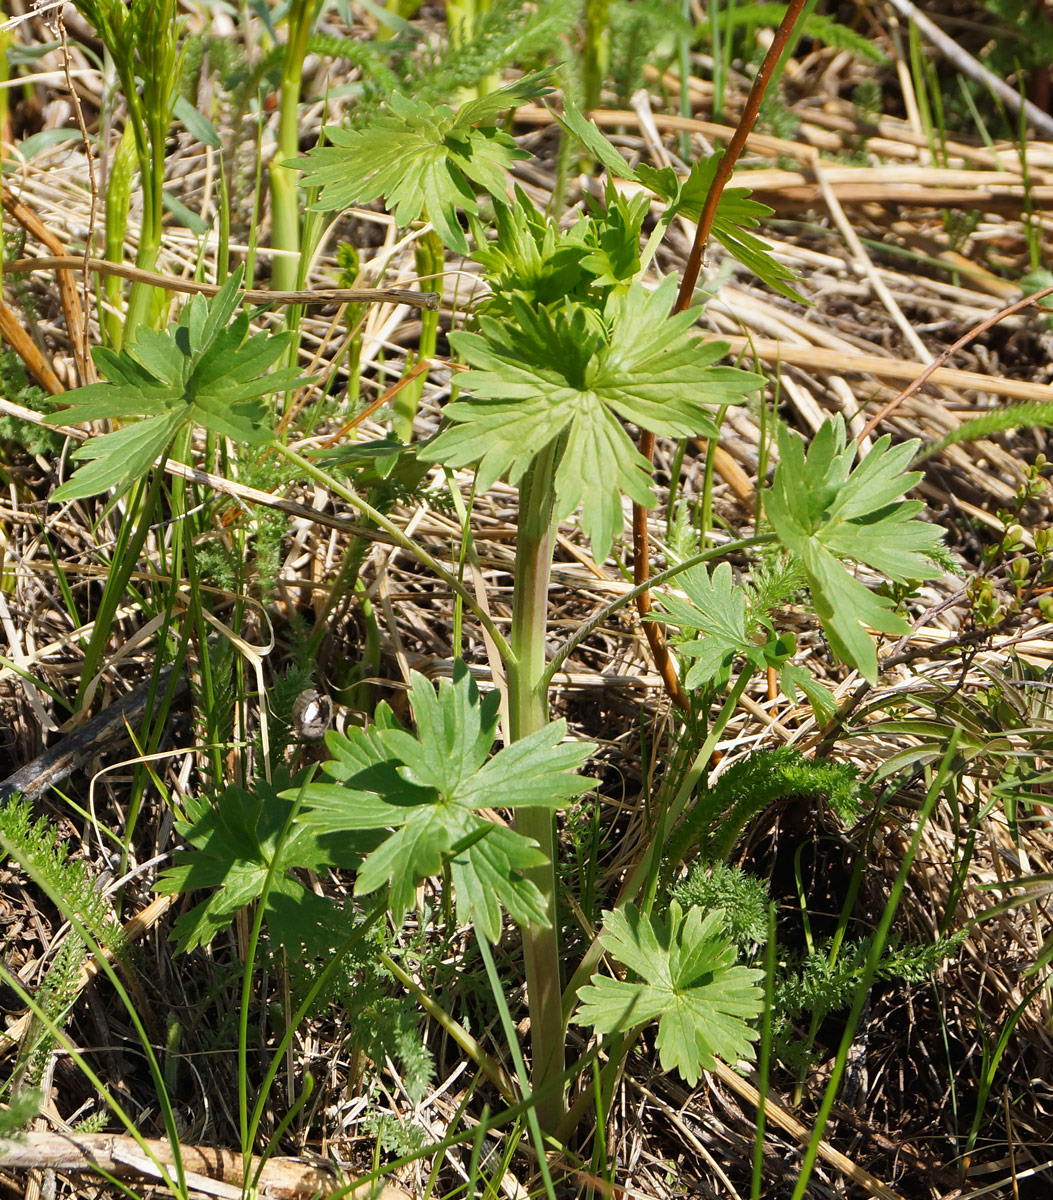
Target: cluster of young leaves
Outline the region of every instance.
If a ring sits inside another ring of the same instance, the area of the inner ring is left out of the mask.
[[[667,204],[660,221],[666,227],[678,214],[697,221],[723,154],[722,150],[695,162],[686,178],[680,178],[672,168],[655,168],[644,164],[634,170],[591,120],[585,117],[568,96],[564,95],[564,113],[552,115],[567,132],[575,136],[612,176],[640,184]],[[796,278],[793,272],[775,260],[763,242],[748,231],[756,227],[774,211],[751,197],[747,188],[725,188],[720,197],[712,227],[712,235],[736,258],[762,281],[783,296],[804,303],[803,299],[791,285]]]
[[[909,633],[909,624],[893,610],[892,601],[871,591],[845,568],[843,560],[866,565],[900,583],[933,578],[943,557],[941,529],[916,518],[924,503],[901,499],[920,479],[920,473],[906,471],[918,445],[915,440],[892,446],[890,436],[882,437],[853,471],[857,445],[846,445],[845,421],[839,416],[821,427],[805,454],[803,439],[781,426],[778,437],[780,459],[771,486],[764,494],[764,512],[783,545],[800,558],[817,614],[835,654],[874,684],[878,673],[875,645],[865,626],[893,636]]]
[[[470,395],[447,406],[443,413],[453,424],[421,451],[423,458],[455,467],[478,463],[478,489],[486,490],[503,474],[517,484],[538,454],[558,438],[563,442],[555,480],[555,519],[565,518],[580,504],[583,528],[598,559],[606,557],[623,523],[621,492],[645,508],[655,504],[650,467],[620,423],[625,419],[664,437],[718,436],[711,409],[742,402],[744,394],[763,385],[762,378],[734,368],[713,366],[728,348],[718,343],[703,345],[689,333],[698,311],[670,315],[676,280],[669,277],[651,294],[637,281],[625,291],[611,290],[599,312],[591,304],[570,302],[536,310],[514,293],[508,301],[515,321],[481,317],[478,332],[451,333],[450,342],[472,369],[458,381]]]
[[[72,453],[74,458],[88,462],[53,493],[56,502],[87,497],[113,487],[124,489],[147,472],[156,460],[166,455],[177,437],[195,424],[238,443],[265,444],[273,438],[264,396],[289,390],[306,382],[293,367],[264,374],[284,353],[288,344],[288,334],[249,333],[249,315],[243,311],[231,320],[239,302],[242,272],[240,267],[210,301],[198,294],[184,306],[177,321],[164,332],[140,326],[119,353],[99,346],[92,350],[96,366],[106,381],[72,390],[61,397],[68,407],[48,418],[54,424],[81,423],[104,419],[130,423],[111,433],[89,439]]]
[[[683,686],[688,689],[707,688],[724,691],[736,660],[743,659],[757,670],[771,668],[778,671],[783,692],[794,701],[799,689],[807,698],[819,718],[832,716],[836,705],[831,693],[809,671],[790,662],[796,651],[796,640],[791,632],[776,633],[763,596],[749,583],[735,582],[730,564],[721,562],[711,573],[702,565],[683,572],[677,579],[677,588],[685,593],[685,599],[670,591],[659,597],[664,614],[651,616],[646,619],[663,620],[681,629],[675,643],[686,658],[694,660],[684,675]]]
[[[514,204],[494,210],[495,238],[487,241],[485,229],[477,219],[470,220],[476,245],[471,257],[485,268],[492,292],[482,306],[488,316],[514,317],[512,302],[516,297],[529,307],[557,307],[569,301],[601,307],[610,288],[627,289],[640,272],[640,234],[650,203],[644,194],[630,199],[608,186],[605,207],[586,197],[590,209],[566,230],[540,212],[522,189],[516,187]]]
[[[360,830],[315,830],[292,821],[298,789],[279,795],[277,789],[290,781],[276,776],[274,785],[257,779],[251,792],[231,783],[216,797],[189,798],[175,828],[190,848],[176,851],[172,866],[161,874],[155,889],[165,895],[210,889],[209,897],[176,919],[172,935],[182,953],[209,944],[218,931],[228,928],[239,911],[265,896],[265,922],[271,937],[298,960],[303,948],[314,957],[332,951],[346,922],[332,901],[315,893],[295,872],[324,872],[330,867],[355,867],[380,839]]]
[[[597,974],[579,993],[581,1003],[574,1020],[604,1033],[626,1032],[658,1019],[657,1045],[663,1070],[676,1070],[693,1087],[703,1070],[713,1068],[715,1055],[731,1062],[753,1057],[752,1042],[758,1035],[746,1022],[756,1017],[762,1006],[762,994],[756,984],[763,972],[734,965],[735,949],[722,931],[722,914],[718,909],[704,914],[695,906],[685,913],[674,899],[664,915],[643,915],[633,906],[604,913],[604,931],[600,940],[607,952],[637,975],[637,981],[624,981]]]
[[[354,889],[361,896],[387,886],[392,917],[399,922],[413,902],[418,882],[449,870],[460,918],[492,942],[500,936],[502,907],[519,923],[545,924],[546,917],[540,892],[522,873],[546,861],[533,841],[479,814],[482,808],[555,807],[589,788],[589,781],[575,774],[594,747],[589,743],[561,744],[567,727],[562,719],[490,755],[497,731],[499,695],[495,690],[482,697],[466,665],[458,661],[451,681],[441,680],[437,690],[425,677],[413,672],[408,696],[417,731],[415,735],[401,728],[387,704],[378,705],[372,727],[328,734],[326,741],[333,758],[322,769],[335,783],[311,782],[304,791],[305,810],[299,821],[320,832],[394,830],[361,862]]]
[[[303,158],[287,164],[303,169],[305,186],[320,189],[316,209],[330,212],[384,197],[401,228],[420,218],[424,210],[445,245],[457,253],[468,254],[468,242],[456,216],[458,208],[469,214],[477,214],[476,188],[486,192],[502,205],[508,203],[505,169],[516,160],[529,157],[495,122],[501,112],[548,93],[548,72],[538,72],[463,105],[456,111],[444,104],[434,105],[394,91],[388,99],[390,114],[381,115],[361,130],[327,127],[323,133],[328,144],[314,148]]]

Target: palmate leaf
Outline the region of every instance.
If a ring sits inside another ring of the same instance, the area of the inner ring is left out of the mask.
[[[363,862],[354,885],[358,895],[389,887],[389,906],[398,921],[413,903],[417,883],[449,866],[460,920],[474,921],[480,934],[493,942],[500,936],[502,908],[519,922],[544,923],[545,915],[541,894],[522,872],[546,861],[533,841],[478,814],[476,810],[489,807],[556,806],[588,789],[589,781],[576,774],[593,748],[591,744],[562,745],[566,722],[555,722],[490,757],[497,727],[498,693],[482,698],[465,664],[457,663],[452,681],[441,680],[437,689],[422,676],[412,672],[409,701],[417,727],[416,736],[400,728],[383,705],[374,728],[327,736],[327,746],[335,757],[322,768],[336,783],[312,782],[305,790],[306,809],[300,821],[318,830],[393,830]]]
[[[422,458],[456,467],[477,462],[482,491],[504,474],[517,484],[536,455],[564,432],[567,437],[556,475],[556,519],[562,519],[581,506],[583,531],[591,538],[595,557],[604,559],[622,528],[621,492],[646,508],[654,504],[649,464],[638,452],[619,419],[627,420],[661,436],[717,436],[712,411],[717,406],[742,403],[745,394],[763,385],[762,377],[713,364],[728,351],[723,344],[702,345],[688,333],[697,316],[696,310],[669,316],[676,280],[668,276],[652,294],[637,282],[625,294],[611,293],[599,317],[586,306],[569,303],[554,312],[535,310],[513,297],[515,325],[481,317],[479,333],[451,333],[451,342],[473,369],[458,381],[470,396],[447,406],[444,412],[453,424],[422,450]]]
[[[623,910],[605,912],[601,943],[610,954],[638,976],[636,983],[597,975],[579,993],[581,1004],[575,1017],[577,1023],[594,1027],[602,1033],[625,1032],[659,1019],[657,1045],[663,1070],[675,1069],[693,1087],[702,1070],[713,1068],[715,1055],[732,1062],[753,1056],[752,1042],[758,1035],[746,1022],[758,1014],[764,1000],[756,982],[764,973],[734,965],[734,949],[721,931],[723,914],[717,909],[703,916],[701,908],[693,907],[685,914],[675,900],[664,915],[642,916],[631,904]]]
[[[668,614],[666,620],[681,628],[683,639],[677,642],[679,651],[693,661],[684,678],[684,687],[691,689],[709,685],[719,688],[726,687],[735,658],[744,657],[759,669],[769,667],[782,668],[797,647],[792,634],[775,635],[768,621],[750,612],[747,590],[735,583],[730,563],[721,563],[710,574],[704,566],[694,567],[678,576],[678,584],[687,596],[686,601],[672,593],[662,595],[661,604]],[[762,642],[757,639],[761,632],[769,634]],[[699,633],[702,637],[690,638],[689,633]]]
[[[920,478],[920,473],[906,471],[918,444],[915,440],[893,447],[888,436],[882,437],[853,471],[856,444],[846,444],[845,423],[840,416],[823,424],[805,455],[803,440],[781,427],[779,431],[780,458],[771,487],[764,493],[764,511],[782,543],[801,558],[815,607],[834,652],[872,683],[877,682],[877,660],[873,640],[863,625],[893,636],[909,633],[909,625],[893,611],[891,601],[870,591],[844,568],[841,559],[865,564],[899,582],[935,577],[943,535],[937,527],[915,519],[923,504],[901,499]]]
[[[178,831],[191,848],[175,852],[174,865],[161,874],[156,888],[162,895],[215,889],[208,898],[177,919],[172,934],[182,952],[210,943],[216,933],[229,927],[238,911],[260,898],[273,866],[265,919],[271,936],[299,958],[304,946],[312,955],[332,950],[340,923],[338,909],[290,872],[301,869],[320,871],[330,866],[352,867],[377,843],[374,835],[352,837],[346,830],[319,833],[301,825],[286,829],[293,802],[262,781],[256,781],[254,793],[230,784],[217,798],[186,801],[187,820],[176,823]]]
[[[191,425],[200,425],[218,436],[244,444],[266,444],[273,436],[268,424],[269,409],[260,397],[292,389],[308,381],[291,367],[265,373],[285,352],[289,341],[285,334],[249,333],[249,317],[243,313],[230,321],[239,301],[242,272],[240,267],[210,301],[198,294],[185,305],[177,321],[164,333],[141,326],[120,353],[98,347],[92,354],[104,382],[67,392],[62,397],[68,407],[48,418],[53,423],[77,423],[105,419],[138,422],[87,441],[73,452],[74,459],[89,461],[53,494],[57,502],[89,496],[111,488],[126,488],[168,452],[177,435]]]
[[[389,98],[391,115],[382,116],[360,131],[327,126],[324,134],[328,143],[289,163],[303,170],[305,185],[321,189],[316,209],[334,211],[384,197],[399,226],[407,226],[425,212],[445,245],[462,255],[468,252],[468,243],[457,219],[457,208],[474,215],[478,210],[474,189],[485,191],[501,203],[508,203],[506,169],[516,160],[530,156],[517,148],[511,137],[495,126],[499,113],[547,93],[548,72],[539,72],[463,105],[456,112],[447,105],[432,105],[394,92]]]

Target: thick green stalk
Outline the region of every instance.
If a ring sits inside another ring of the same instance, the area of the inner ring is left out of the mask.
[[[297,157],[299,150],[299,106],[306,47],[316,10],[315,0],[292,0],[287,17],[288,34],[282,66],[279,100],[279,121],[277,150],[269,171],[271,199],[272,247],[277,251],[272,264],[272,285],[279,290],[296,290],[299,285],[300,263],[300,216],[298,196],[298,172],[285,162]]]
[[[105,259],[120,264],[124,258],[124,247],[133,181],[137,160],[136,143],[131,124],[127,123],[110,164],[106,182],[105,213]],[[106,304],[102,317],[103,329],[108,345],[115,348],[120,346],[123,328],[121,309],[122,280],[116,275],[105,275],[102,281],[102,291]]]
[[[555,470],[559,443],[553,442],[538,455],[520,490],[520,507],[516,550],[511,647],[514,662],[508,666],[509,737],[514,742],[544,727],[548,722],[547,688],[544,683],[548,588],[552,554],[552,525]],[[554,1132],[564,1113],[563,1087],[555,1082],[564,1070],[564,1055],[556,880],[556,842],[554,816],[550,808],[519,808],[516,812],[516,830],[537,842],[548,862],[527,873],[543,896],[547,925],[526,925],[523,937],[531,1028],[532,1066],[532,1089],[537,1099],[537,1114],[543,1130]]]
[[[143,209],[136,264],[141,270],[156,270],[163,229],[163,194],[168,134],[177,93],[179,62],[177,46],[180,29],[175,0],[148,0],[134,16],[126,18],[125,41],[136,48],[137,60],[139,105],[132,105],[129,93],[136,91],[136,71],[131,65],[118,63],[118,69],[129,105],[129,120],[136,122],[141,131],[136,138],[140,166]],[[141,323],[155,325],[164,303],[165,292],[140,282],[132,285],[126,314],[124,334],[125,340]]]

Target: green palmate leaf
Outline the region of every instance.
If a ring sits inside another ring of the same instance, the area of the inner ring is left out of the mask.
[[[177,822],[177,830],[192,848],[175,852],[174,865],[161,875],[156,890],[167,895],[216,888],[210,897],[177,919],[172,934],[182,952],[210,943],[215,934],[229,926],[239,910],[259,899],[272,872],[265,919],[272,937],[299,957],[303,946],[312,954],[323,954],[334,946],[340,924],[338,909],[290,872],[302,869],[321,871],[331,866],[354,867],[364,852],[376,845],[376,837],[351,836],[346,830],[317,832],[305,826],[288,826],[293,802],[259,780],[253,793],[231,784],[215,799],[187,800],[185,821]]]
[[[684,686],[691,689],[710,684],[721,689],[727,684],[734,659],[744,657],[758,668],[770,666],[780,668],[797,648],[792,634],[775,635],[766,617],[751,612],[749,591],[735,582],[730,564],[721,562],[711,574],[704,566],[692,568],[678,577],[678,584],[687,597],[686,601],[671,593],[662,596],[661,602],[671,624],[679,626],[683,632],[698,632],[702,637],[679,640],[678,647],[685,656],[694,660],[684,678]],[[769,634],[763,641],[757,638],[762,632]]]
[[[746,1024],[762,1007],[763,995],[755,983],[764,973],[734,965],[734,950],[722,931],[722,913],[718,910],[704,914],[695,906],[685,914],[675,900],[663,916],[643,916],[633,907],[604,913],[605,932],[600,939],[605,949],[639,977],[637,982],[621,981],[597,974],[579,993],[581,1004],[574,1020],[605,1033],[624,1032],[659,1019],[657,1043],[663,1070],[676,1069],[692,1087],[703,1070],[713,1067],[715,1055],[732,1062],[752,1056],[756,1032]]]
[[[249,317],[243,313],[230,321],[240,299],[240,268],[211,301],[197,295],[185,305],[178,320],[164,333],[141,325],[120,353],[99,347],[92,353],[99,371],[107,381],[66,392],[62,400],[69,406],[49,418],[53,424],[108,419],[138,423],[89,440],[72,453],[75,459],[89,461],[54,493],[53,500],[63,501],[92,495],[111,487],[125,488],[167,453],[177,435],[191,425],[200,425],[216,435],[244,444],[264,444],[270,440],[269,409],[260,397],[288,390],[307,382],[292,367],[265,373],[284,353],[289,342],[285,334],[249,333]]]
[[[591,744],[562,745],[566,722],[558,721],[490,756],[497,729],[499,698],[495,691],[482,698],[465,664],[457,663],[452,681],[440,681],[438,690],[420,674],[412,673],[409,701],[417,727],[415,736],[399,727],[385,705],[378,710],[379,722],[370,729],[329,735],[326,744],[335,757],[322,768],[335,783],[310,783],[305,791],[307,810],[300,820],[318,830],[393,830],[364,861],[356,879],[355,894],[366,894],[388,886],[390,907],[398,920],[412,904],[418,882],[449,868],[461,920],[474,921],[480,933],[493,942],[500,935],[502,907],[519,923],[544,923],[545,911],[540,892],[522,873],[546,861],[533,841],[478,814],[476,810],[489,807],[556,806],[588,789],[589,781],[575,774],[592,750]]]
[[[434,106],[394,92],[389,99],[391,114],[379,117],[362,131],[326,127],[326,144],[291,164],[303,169],[305,186],[321,189],[316,208],[328,212],[385,197],[400,227],[420,218],[424,209],[445,245],[462,254],[468,253],[467,241],[457,219],[457,208],[471,214],[478,212],[474,189],[483,190],[502,203],[508,203],[506,169],[517,159],[528,157],[494,122],[501,112],[547,93],[547,71],[525,77],[455,110],[445,105]]]
[[[669,316],[676,280],[669,276],[653,294],[637,282],[625,293],[610,294],[599,317],[585,305],[568,304],[553,312],[534,310],[513,296],[515,325],[481,317],[479,333],[452,333],[451,342],[473,369],[458,381],[471,396],[447,406],[444,414],[454,423],[421,452],[424,459],[456,466],[478,463],[478,487],[484,490],[503,474],[517,484],[536,455],[562,434],[566,438],[555,480],[557,520],[582,507],[582,525],[598,558],[605,558],[622,527],[621,492],[645,507],[654,503],[649,464],[638,452],[620,420],[628,420],[661,436],[717,436],[711,410],[722,405],[741,403],[744,394],[763,385],[760,376],[712,365],[728,351],[723,344],[702,345],[687,332],[697,317],[696,310]]]
[[[853,472],[856,444],[847,445],[843,418],[824,423],[805,455],[804,442],[784,428],[779,429],[780,460],[763,504],[768,518],[783,544],[800,557],[818,614],[834,652],[872,682],[877,680],[877,662],[874,644],[864,625],[893,636],[910,632],[907,623],[893,611],[891,601],[872,592],[848,573],[841,560],[845,559],[867,565],[901,583],[936,576],[943,533],[936,527],[915,519],[924,506],[901,498],[919,479],[921,474],[906,471],[918,444],[915,440],[893,447],[888,436],[882,437]]]

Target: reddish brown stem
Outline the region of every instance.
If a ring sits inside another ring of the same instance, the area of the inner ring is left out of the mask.
[[[689,307],[694,293],[719,200],[756,120],[761,103],[807,0],[790,0],[784,17],[775,34],[752,86],[736,131],[719,163],[701,212],[673,312],[678,313]],[[659,622],[644,620],[643,626],[658,672],[669,695],[676,705],[686,711],[689,706],[688,698],[680,685],[665,639],[664,628]],[[649,578],[649,540],[646,509],[634,502],[633,517],[634,581],[637,586]],[[641,431],[639,452],[652,463],[655,438],[651,432]],[[642,619],[650,612],[652,606],[650,590],[644,590],[637,599],[637,609]]]
[[[1053,287],[1048,287],[1029,294],[996,312],[970,329],[954,343],[948,347],[926,366],[924,370],[868,421],[856,440],[861,441],[872,434],[880,423],[923,386],[936,370],[948,361],[952,356],[979,336],[1009,316],[1052,294]]]

